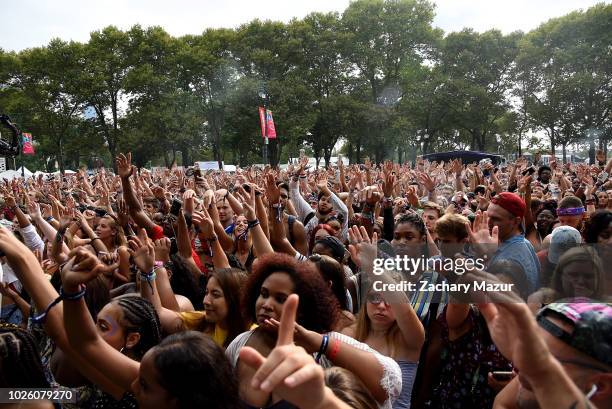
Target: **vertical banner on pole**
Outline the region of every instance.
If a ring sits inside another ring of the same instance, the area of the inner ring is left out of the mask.
[[[263,137],[265,138],[266,128],[266,124],[265,111],[264,107],[259,107],[260,124],[261,128],[262,136]]]
[[[260,125],[261,125],[262,137],[267,137],[274,140],[277,136],[275,131],[275,127],[271,110],[266,110],[262,107],[259,107]]]
[[[22,133],[22,153],[25,155],[34,155],[35,153],[32,141],[33,141],[32,136],[30,133]]]

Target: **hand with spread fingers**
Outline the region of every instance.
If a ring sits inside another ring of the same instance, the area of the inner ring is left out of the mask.
[[[273,392],[285,400],[303,409],[336,408],[348,408],[349,406],[340,401],[325,384],[323,370],[303,348],[294,345],[295,321],[299,299],[297,295],[292,294],[285,301],[279,327],[276,346],[266,358],[254,349],[250,347],[243,347],[240,353],[240,360],[257,371],[252,380],[252,387],[269,393]]]
[[[155,253],[154,246],[151,240],[148,238],[144,229],[139,229],[137,237],[131,237],[129,240],[129,244],[135,264],[142,272],[147,273],[152,272],[155,262]]]
[[[94,279],[106,269],[106,266],[100,262],[96,255],[82,247],[76,247],[68,255],[69,260],[61,269],[62,286],[67,293],[74,293],[80,284],[84,284]]]
[[[477,254],[484,256],[485,255],[491,256],[497,249],[499,242],[499,231],[498,226],[494,226],[489,232],[489,225],[487,212],[482,212],[479,210],[476,214],[473,228],[468,221],[465,226],[468,231],[471,246]]]

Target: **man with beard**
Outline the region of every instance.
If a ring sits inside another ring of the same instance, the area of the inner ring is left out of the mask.
[[[524,201],[518,195],[508,192],[503,192],[493,198],[486,212],[477,215],[474,224],[474,232],[470,228],[470,241],[473,248],[481,257],[490,257],[487,264],[492,265],[496,260],[504,259],[514,261],[523,267],[529,283],[528,295],[539,288],[540,274],[540,264],[532,244],[526,239],[522,232],[522,223],[526,208]]]
[[[342,240],[346,240],[348,236],[348,210],[346,206],[338,196],[329,189],[326,175],[321,173],[317,185],[319,191],[317,197],[318,200],[316,212],[303,197],[299,191],[298,174],[293,176],[289,185],[289,195],[300,220],[303,223],[308,240],[314,228],[319,224],[326,223],[329,217],[334,216],[342,215],[342,231],[341,236]],[[305,177],[300,175],[299,177]]]
[[[550,304],[541,310],[537,317],[539,335],[549,349],[548,360],[538,353],[537,362],[529,361],[532,366],[527,369],[518,364],[519,374],[497,395],[494,407],[500,409],[537,409],[543,407],[552,407],[583,408],[596,407],[600,409],[612,408],[612,306],[608,304],[590,302],[586,298],[572,303],[556,303]],[[562,388],[557,380],[553,380],[547,370],[551,368],[559,373],[558,365],[584,395],[579,399],[566,396],[573,405],[563,406],[551,406],[553,399],[560,400],[567,394],[567,388]],[[548,365],[540,365],[542,361],[551,361]],[[505,336],[511,338],[513,334],[506,332]],[[524,354],[521,361],[527,361]],[[546,389],[554,392],[547,394]],[[516,339],[512,342],[520,342]]]

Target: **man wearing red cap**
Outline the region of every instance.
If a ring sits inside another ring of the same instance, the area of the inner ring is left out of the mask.
[[[534,292],[539,286],[540,265],[534,249],[530,242],[526,240],[522,232],[522,223],[526,208],[525,202],[516,194],[509,192],[502,192],[493,198],[486,212],[478,217],[474,224],[474,229],[477,233],[470,233],[470,240],[475,247],[485,248],[480,252],[492,257],[488,261],[489,265],[499,260],[509,260],[514,261],[522,266],[528,281],[528,293]]]

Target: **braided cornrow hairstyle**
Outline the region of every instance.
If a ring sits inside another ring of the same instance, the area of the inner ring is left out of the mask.
[[[0,388],[13,388],[17,387],[28,388],[48,388],[49,384],[42,365],[40,354],[34,336],[28,331],[15,325],[6,323],[0,323]]]
[[[122,323],[125,327],[125,333],[136,332],[140,333],[140,340],[132,349],[135,358],[140,360],[145,353],[151,348],[155,346],[161,341],[162,337],[161,327],[158,315],[153,305],[147,300],[136,294],[126,294],[114,298],[112,302],[117,302],[121,308],[123,313],[123,321]]]

